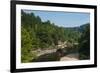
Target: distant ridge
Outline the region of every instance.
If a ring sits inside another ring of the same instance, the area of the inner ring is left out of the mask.
[[[89,23],[86,24],[84,24],[80,26],[76,27],[68,27],[64,28],[67,29],[75,31],[83,32],[87,25],[88,27]]]

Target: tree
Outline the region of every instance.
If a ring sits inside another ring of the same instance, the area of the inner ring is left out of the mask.
[[[22,31],[21,29],[21,61],[24,62],[28,62],[32,57],[31,58],[32,54],[30,53],[32,46],[32,41],[28,31],[22,27],[21,26]]]
[[[80,59],[89,59],[90,57],[90,24],[88,22],[87,26],[86,26],[84,31],[83,34],[82,33],[79,43],[80,41],[79,47],[79,51]]]

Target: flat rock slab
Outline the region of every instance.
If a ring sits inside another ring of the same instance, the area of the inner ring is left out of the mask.
[[[78,54],[71,54],[67,55],[61,58],[60,61],[73,61],[80,60],[78,58]]]

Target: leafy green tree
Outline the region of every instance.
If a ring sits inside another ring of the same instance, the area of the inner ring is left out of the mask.
[[[27,30],[22,27],[21,30],[22,28],[21,32],[22,36],[21,34],[21,49],[22,47],[21,52],[21,61],[24,62],[28,62],[31,58],[32,54],[30,53],[32,46],[32,42],[31,38],[29,34],[29,32],[27,32]]]
[[[80,40],[79,43],[80,41],[79,47],[79,51],[80,59],[90,59],[90,24],[88,23],[82,35],[81,36]]]

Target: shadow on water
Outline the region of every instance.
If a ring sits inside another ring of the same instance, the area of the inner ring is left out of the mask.
[[[60,56],[55,52],[51,53],[49,53],[47,54],[41,55],[37,58],[32,60],[31,62],[42,62],[55,61],[60,61]]]
[[[68,54],[74,54],[77,52],[75,51],[66,51],[66,49],[61,50],[63,49],[57,49],[57,51],[56,52],[48,53],[38,56],[36,59],[32,59],[31,62],[42,62],[55,61],[60,61],[61,58],[65,56],[68,56]],[[71,57],[73,55],[69,56]]]

